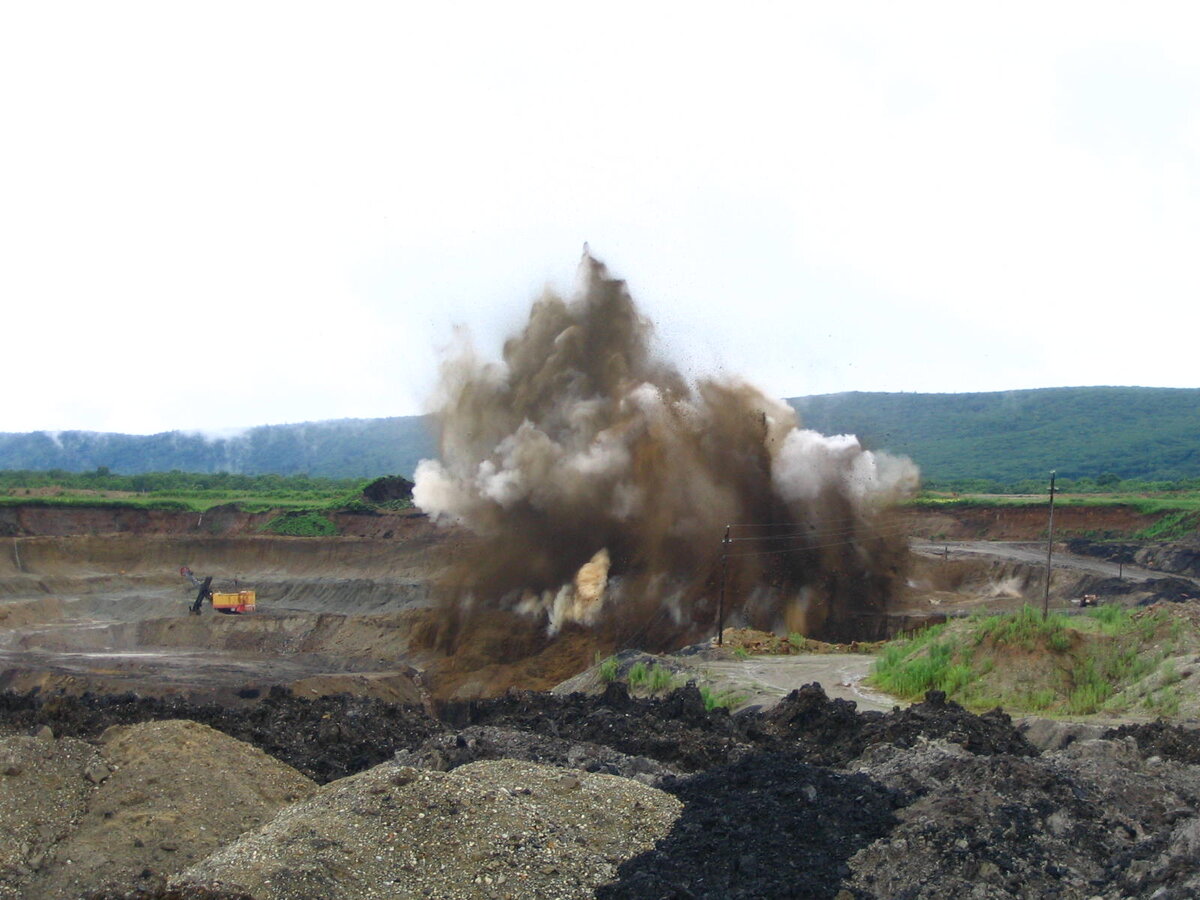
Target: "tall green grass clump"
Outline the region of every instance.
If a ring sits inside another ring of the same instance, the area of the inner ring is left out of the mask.
[[[630,669],[627,676],[628,685],[632,689],[639,689],[654,693],[659,693],[674,686],[674,675],[669,669],[652,664],[648,665],[641,661],[637,661]]]
[[[1067,617],[1060,614],[1052,614],[1044,619],[1041,612],[1026,603],[1019,612],[1009,615],[994,615],[975,620],[974,639],[976,646],[989,639],[996,645],[1014,646],[1031,651],[1043,646],[1060,652],[1069,649],[1071,642],[1067,627]]]
[[[937,625],[926,629],[910,638],[898,640],[885,645],[876,661],[869,681],[873,685],[905,699],[918,698],[929,690],[941,690],[950,695],[966,687],[976,676],[970,664],[970,655],[957,654],[953,642],[940,640],[946,629],[946,625]]]

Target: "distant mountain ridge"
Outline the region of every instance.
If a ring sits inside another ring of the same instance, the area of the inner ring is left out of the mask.
[[[1047,476],[1052,469],[1065,478],[1100,477],[1109,473],[1126,479],[1166,481],[1200,477],[1200,389],[1128,387],[1066,387],[982,393],[942,394],[898,393],[843,393],[791,399],[805,426],[827,433],[841,432],[857,434],[866,447],[910,456],[921,466],[923,477],[932,480],[985,479],[1005,483]]]
[[[420,458],[437,455],[437,445],[426,417],[410,416],[372,419],[350,419],[254,427],[233,436],[209,438],[197,433],[174,431],[151,435],[135,435],[78,431],[15,433],[0,433],[0,469],[90,471],[102,466],[121,474],[178,471],[206,473],[226,471],[244,474],[304,474],[337,478],[374,477],[385,474],[411,474]]]
[[[866,447],[906,455],[918,462],[926,479],[941,481],[974,478],[1006,483],[1045,476],[1052,468],[1066,478],[1113,476],[1150,480],[1174,480],[1200,477],[1200,389],[1125,387],[1081,387],[960,394],[882,393],[858,392],[791,398],[804,426],[826,433],[856,433]],[[353,419],[255,427],[235,436],[207,438],[195,433],[173,432],[144,436],[76,431],[0,434],[0,469],[90,471],[102,466],[122,474],[166,471],[298,474],[348,478],[400,474],[411,477],[418,461],[438,453],[429,418],[409,416],[373,419]]]

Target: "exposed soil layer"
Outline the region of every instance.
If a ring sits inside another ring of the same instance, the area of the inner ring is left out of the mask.
[[[905,509],[900,513],[910,535],[933,540],[1037,540],[1045,538],[1047,529],[1047,511],[1046,507],[998,506],[949,506],[942,509]],[[1054,533],[1062,538],[1094,534],[1128,535],[1149,527],[1161,518],[1161,514],[1144,514],[1129,506],[1081,506],[1057,505],[1054,514]]]
[[[202,513],[167,510],[97,506],[93,507],[55,504],[0,507],[0,536],[13,537],[122,534],[135,535],[255,536],[274,517],[274,513],[247,513],[232,505],[212,507]],[[334,522],[340,535],[387,540],[405,540],[432,530],[428,518],[415,509],[397,512],[330,512],[326,515]]]

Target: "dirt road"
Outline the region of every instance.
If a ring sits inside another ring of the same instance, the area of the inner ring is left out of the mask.
[[[862,654],[801,654],[786,656],[753,656],[748,659],[707,660],[695,666],[718,690],[730,690],[747,697],[737,708],[772,705],[793,690],[810,683],[820,683],[829,697],[854,701],[860,710],[888,711],[897,705],[904,706],[908,704],[866,688],[861,682],[869,672],[875,657]]]
[[[913,552],[929,557],[956,559],[983,557],[1008,560],[1045,567],[1047,552],[1045,543],[994,541],[965,541],[945,542],[911,541],[910,548]],[[1052,566],[1057,569],[1068,569],[1108,577],[1120,577],[1133,582],[1142,582],[1165,577],[1165,573],[1131,565],[1122,565],[1093,557],[1071,554],[1056,548],[1052,556]],[[1200,587],[1200,579],[1177,575],[1170,577],[1185,578]]]

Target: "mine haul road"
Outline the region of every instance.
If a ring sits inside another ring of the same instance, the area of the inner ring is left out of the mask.
[[[987,557],[1044,566],[1047,558],[1046,543],[997,541],[964,541],[938,542],[914,540],[909,542],[911,551],[924,556],[957,559]],[[1127,564],[1122,566],[1117,563],[1069,553],[1056,547],[1052,555],[1052,566],[1107,577],[1122,577],[1131,581],[1140,582],[1167,577],[1182,578],[1200,586],[1200,579],[1152,570]]]

